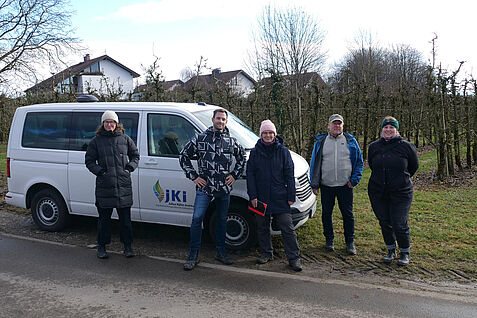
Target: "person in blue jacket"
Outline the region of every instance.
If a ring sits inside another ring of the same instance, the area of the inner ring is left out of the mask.
[[[297,272],[302,270],[299,248],[296,235],[292,221],[290,206],[294,204],[296,194],[294,174],[294,165],[289,151],[283,144],[283,139],[277,136],[275,125],[269,120],[265,120],[261,123],[260,132],[260,137],[255,146],[251,151],[246,170],[247,190],[252,206],[257,208],[258,200],[267,204],[265,216],[256,214],[257,230],[261,256],[257,259],[257,263],[264,264],[273,259],[273,250],[270,231],[271,219],[273,217],[282,233],[284,248],[290,267]]]
[[[322,215],[323,231],[326,241],[325,249],[329,251],[334,251],[334,238],[332,218],[332,213],[335,203],[335,198],[337,198],[343,221],[346,250],[349,255],[356,255],[356,250],[354,242],[353,189],[360,181],[363,169],[363,160],[361,151],[355,137],[347,133],[343,132],[344,122],[343,117],[337,113],[330,116],[328,126],[329,132],[315,136],[316,140],[312,154],[310,166],[310,176],[311,186],[316,196],[321,188]]]

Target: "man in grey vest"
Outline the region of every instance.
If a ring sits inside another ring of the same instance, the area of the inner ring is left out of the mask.
[[[343,133],[344,122],[343,117],[338,114],[332,114],[329,119],[328,126],[329,132],[315,136],[316,140],[312,155],[310,166],[310,174],[311,186],[316,196],[321,188],[322,215],[323,231],[326,241],[325,248],[329,251],[334,251],[334,238],[332,218],[332,213],[335,203],[336,197],[343,219],[344,233],[347,253],[351,255],[356,255],[356,250],[354,242],[353,189],[360,181],[363,169],[363,160],[361,151],[355,137],[347,133]]]

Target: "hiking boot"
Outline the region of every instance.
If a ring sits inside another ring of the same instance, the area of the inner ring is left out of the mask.
[[[273,260],[273,255],[271,254],[261,254],[261,256],[256,260],[257,264],[264,264],[272,260]]]
[[[186,261],[183,266],[184,270],[188,271],[191,270],[199,263],[198,254],[191,255],[191,253]]]
[[[396,257],[396,250],[394,249],[389,249],[388,252],[387,257],[386,255],[383,259],[383,262],[386,264],[390,264]]]
[[[410,258],[410,253],[408,252],[401,252],[400,255],[398,262],[398,265],[401,266],[405,266],[409,264]]]
[[[226,265],[230,265],[233,264],[233,261],[227,256],[225,252],[217,252],[215,258],[217,260]]]
[[[300,258],[295,260],[291,260],[289,261],[289,265],[294,271],[298,272],[302,271],[302,267]]]
[[[135,255],[130,244],[128,244],[124,246],[124,251],[123,253],[126,258],[130,258],[135,256]]]
[[[326,242],[325,249],[329,252],[330,252],[334,251],[335,247],[334,249],[334,244],[333,240],[331,240],[327,239]]]
[[[357,254],[356,249],[353,242],[346,244],[346,248],[347,254],[351,255],[355,255]]]
[[[109,256],[106,251],[105,245],[98,245],[97,250],[97,257],[101,259],[105,259],[109,257]]]

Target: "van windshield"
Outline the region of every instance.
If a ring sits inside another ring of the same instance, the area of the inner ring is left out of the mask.
[[[244,123],[234,115],[228,111],[228,118],[227,127],[230,131],[230,135],[236,138],[242,147],[246,149],[252,149],[255,145],[259,137]],[[198,119],[208,127],[212,125],[211,119],[213,115],[213,110],[205,110],[194,113]]]

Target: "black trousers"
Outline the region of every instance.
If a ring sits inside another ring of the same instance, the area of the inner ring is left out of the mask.
[[[368,191],[368,193],[373,210],[379,222],[385,244],[388,249],[396,249],[396,240],[401,252],[409,252],[410,248],[410,229],[408,223],[409,212],[413,198],[413,190],[399,192],[397,191],[386,191],[383,193],[373,193],[372,191]]]
[[[283,213],[279,214],[274,214],[273,217],[276,221],[282,235],[283,243],[286,256],[289,261],[300,258],[300,251],[298,246],[296,234],[293,226],[291,213]],[[271,221],[271,214],[267,214],[264,216],[256,215],[257,228],[258,232],[258,239],[261,253],[267,255],[273,255],[273,246],[272,246],[270,229]]]
[[[97,232],[97,241],[98,245],[103,245],[110,244],[111,240],[111,216],[114,208],[103,208],[97,207],[98,213],[99,214]],[[116,208],[118,214],[120,225],[120,241],[125,245],[130,245],[133,241],[132,231],[131,214],[131,207],[125,208]]]
[[[355,238],[354,231],[353,199],[353,188],[349,188],[348,185],[333,187],[322,186],[320,187],[321,195],[322,213],[323,233],[327,241],[333,241],[334,237],[332,214],[335,204],[335,200],[337,199],[339,208],[342,215],[343,220],[344,234],[346,243],[353,243]]]

